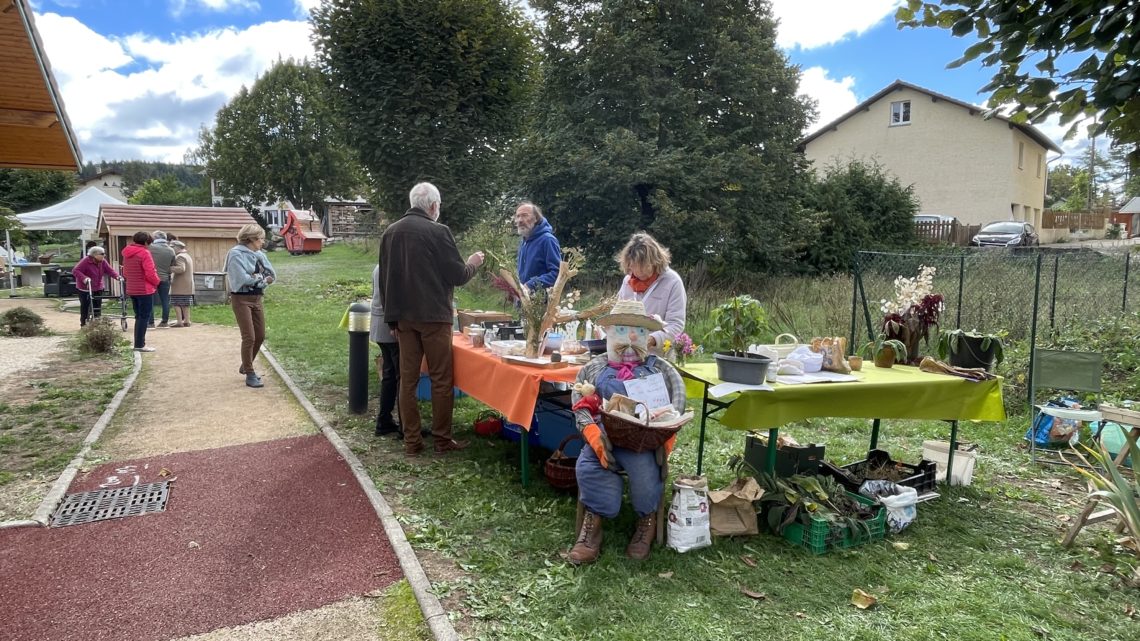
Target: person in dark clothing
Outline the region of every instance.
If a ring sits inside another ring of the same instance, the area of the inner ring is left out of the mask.
[[[370,339],[380,348],[380,404],[374,433],[378,436],[390,434],[402,434],[401,427],[392,417],[396,404],[399,380],[399,343],[384,320],[383,304],[379,284],[379,265],[373,269],[373,295],[371,303]]]
[[[414,186],[409,195],[411,207],[401,219],[388,226],[381,238],[379,262],[379,291],[384,307],[384,320],[396,336],[399,346],[399,406],[404,436],[405,455],[410,458],[418,456],[424,449],[420,415],[415,392],[422,360],[426,357],[432,392],[432,429],[435,453],[464,449],[468,443],[453,439],[451,420],[453,412],[452,325],[454,287],[467,284],[483,261],[483,252],[476,252],[464,261],[460,255],[450,230],[438,222],[441,201],[438,188],[427,182]]]
[[[562,253],[559,242],[552,232],[552,227],[543,215],[541,209],[532,202],[524,201],[518,205],[514,217],[514,223],[519,234],[522,238],[517,257],[517,265],[520,282],[532,291],[539,284],[549,289],[556,281],[562,258]]]

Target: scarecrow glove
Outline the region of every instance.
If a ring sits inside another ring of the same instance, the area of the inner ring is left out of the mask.
[[[596,392],[588,395],[584,395],[574,404],[572,409],[576,411],[581,409],[585,409],[589,411],[591,415],[598,415],[601,411],[602,402],[600,396]]]
[[[596,423],[592,423],[582,428],[582,434],[596,455],[603,468],[609,469],[613,456],[611,444],[602,429]]]

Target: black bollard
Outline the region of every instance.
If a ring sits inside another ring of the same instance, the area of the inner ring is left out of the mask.
[[[366,412],[368,403],[369,356],[369,335],[371,316],[371,307],[365,303],[357,302],[350,306],[348,312],[349,355],[348,364],[348,408],[351,413],[362,414]]]

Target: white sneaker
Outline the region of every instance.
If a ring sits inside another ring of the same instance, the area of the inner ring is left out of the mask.
[[[139,348],[134,348],[134,351],[139,352],[154,352],[156,351],[154,347],[146,346]]]

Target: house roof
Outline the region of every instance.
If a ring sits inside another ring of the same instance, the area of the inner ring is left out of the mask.
[[[965,108],[971,113],[984,113],[987,109],[936,92],[901,80],[897,80],[892,83],[835,120],[820,128],[815,132],[801,140],[797,148],[802,150],[811,142],[830,130],[837,129],[840,124],[857,113],[865,110],[871,105],[890,93],[904,88],[923,93],[936,100],[941,100]],[[1025,124],[1014,123],[1009,118],[999,115],[994,115],[993,119],[1007,122],[1012,127],[1017,129],[1048,150],[1058,153],[1062,153],[1062,149],[1033,126]]]
[[[4,52],[0,67],[0,167],[78,171],[81,161],[78,143],[65,110],[61,95],[50,67],[27,0],[4,0],[0,5],[0,50]]]
[[[218,235],[217,232],[234,232],[244,225],[256,222],[244,208],[193,207],[179,206],[125,205],[105,204],[100,207],[98,228],[100,232],[123,233],[127,231],[151,231],[156,229],[171,230],[185,230],[193,234],[196,230],[207,236]]]
[[[1119,211],[1119,213],[1130,214],[1140,213],[1140,197],[1132,197]]]

